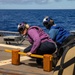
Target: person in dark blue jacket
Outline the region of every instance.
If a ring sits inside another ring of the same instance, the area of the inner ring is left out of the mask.
[[[51,38],[57,43],[58,49],[59,49],[64,46],[70,43],[70,41],[74,39],[75,37],[75,36],[70,33],[70,32],[66,30],[62,27],[59,25],[55,24],[53,19],[48,16],[46,16],[43,20],[43,24],[49,31],[50,38]],[[63,53],[63,51],[60,52]]]

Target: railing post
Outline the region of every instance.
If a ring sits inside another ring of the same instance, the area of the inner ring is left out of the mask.
[[[20,63],[20,54],[17,53],[21,51],[17,49],[15,50],[16,49],[12,50],[12,64],[15,65],[19,65]]]
[[[31,57],[42,58],[43,60],[43,70],[48,72],[52,71],[52,64],[53,56],[49,54],[44,54],[43,56],[41,55],[31,54]],[[20,63],[20,55],[22,55],[26,56],[26,53],[22,52],[21,53],[19,49],[13,49],[15,50],[10,51],[12,50],[4,50],[7,52],[12,52],[12,64],[15,65],[19,65]]]
[[[49,54],[45,54],[43,58],[43,70],[48,72],[52,71],[52,58],[53,56]]]

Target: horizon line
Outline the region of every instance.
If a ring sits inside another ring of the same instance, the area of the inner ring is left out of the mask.
[[[57,8],[53,9],[16,9],[12,8],[14,9],[10,9],[6,8],[8,9],[0,9],[1,10],[75,10],[75,9],[67,9],[69,8],[63,9],[55,9]]]

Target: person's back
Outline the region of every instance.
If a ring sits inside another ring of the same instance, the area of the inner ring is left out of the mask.
[[[25,22],[18,25],[18,30],[20,34],[27,36],[28,39],[31,44],[31,45],[24,49],[24,53],[25,52],[27,53],[25,54],[29,56],[34,53],[37,54],[41,55],[48,54],[52,54],[56,51],[56,47],[57,47],[54,41],[50,38],[48,34],[43,31],[40,27],[34,26],[28,26],[30,25]],[[38,65],[42,65],[42,60],[39,58],[38,57],[36,61]]]
[[[39,35],[40,38],[39,38],[37,37],[37,41],[38,40],[40,39],[41,41],[41,43],[45,41],[49,41],[54,43],[54,41],[50,38],[48,34],[43,31],[40,27],[36,26],[32,26],[28,29],[28,33],[30,37],[32,34],[31,32],[33,31],[33,34],[36,35],[36,36]],[[37,32],[38,34],[36,34],[36,30]],[[33,38],[35,38],[34,35]],[[33,43],[33,42],[32,41],[32,43]]]
[[[58,49],[58,53],[57,51],[59,58],[61,56],[63,52],[65,47],[68,46],[75,37],[75,36],[71,35],[71,33],[63,28],[59,25],[54,24],[54,20],[47,16],[43,19],[43,25],[49,30],[49,34],[52,39],[57,43]]]
[[[46,28],[49,29],[49,34],[52,39],[58,44],[61,45],[66,41],[68,42],[68,39],[67,41],[68,37],[72,36],[69,31],[66,30],[62,27],[60,25],[54,24],[54,20],[47,16],[43,19],[43,23]]]
[[[56,25],[51,26],[50,31],[49,29],[49,34],[51,38],[55,41],[56,41],[57,44],[61,45],[65,40],[65,38],[66,40],[68,36],[69,37],[71,35],[70,32],[69,32],[63,28],[58,25],[54,24]]]

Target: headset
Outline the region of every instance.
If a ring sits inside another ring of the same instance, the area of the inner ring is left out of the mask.
[[[18,32],[21,34],[25,29],[29,29],[30,26],[28,26],[30,25],[25,22],[22,23],[18,24]]]
[[[43,20],[43,24],[47,29],[51,29],[49,28],[54,24],[54,20],[48,16],[46,16]]]

